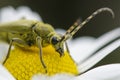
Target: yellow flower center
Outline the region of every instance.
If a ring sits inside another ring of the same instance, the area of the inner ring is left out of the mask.
[[[63,73],[74,74],[74,75],[78,74],[77,66],[76,65],[72,58],[70,57],[69,53],[65,52],[65,55],[62,57],[59,56],[59,52],[58,54],[50,44],[49,46],[42,48],[43,52],[43,58],[44,62],[47,67],[47,73],[45,73],[45,70],[42,65],[40,61],[39,54],[39,49],[37,47],[33,46],[29,48],[28,47],[24,48],[22,48],[15,46],[14,51],[13,49],[10,53],[10,56],[9,57],[4,65],[11,73],[17,80],[30,80],[30,78],[34,75],[39,73],[42,74],[53,75],[59,73]]]

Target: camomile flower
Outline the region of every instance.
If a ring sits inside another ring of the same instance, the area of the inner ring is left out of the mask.
[[[70,39],[68,42],[70,52],[68,55],[68,52],[65,52],[65,56],[60,58],[56,53],[53,47],[52,48],[50,44],[48,47],[43,48],[43,57],[46,64],[48,68],[48,73],[44,73],[44,68],[42,68],[42,67],[39,60],[38,52],[38,48],[34,47],[34,46],[29,48],[27,47],[24,49],[18,48],[20,47],[13,46],[11,51],[10,56],[7,60],[5,64],[3,64],[4,61],[7,55],[9,44],[5,43],[2,40],[0,43],[0,80],[30,80],[28,79],[35,80],[120,80],[120,63],[105,65],[97,67],[93,69],[90,68],[92,67],[101,60],[108,55],[118,48],[120,48],[120,27],[117,28],[108,32],[104,34],[98,38],[94,38],[89,36],[80,37],[75,39]],[[41,21],[42,20],[38,14],[32,11],[31,10],[30,8],[23,6],[16,9],[15,9],[11,7],[6,7],[1,9],[0,11],[0,15],[1,17],[0,22],[8,22],[20,19],[24,19],[22,18],[33,20],[37,20]],[[66,32],[62,29],[56,29],[56,32],[63,34]],[[70,56],[71,54],[71,58]]]

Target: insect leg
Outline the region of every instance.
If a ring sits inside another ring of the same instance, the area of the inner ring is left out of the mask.
[[[71,59],[76,63],[76,62],[72,57],[70,53],[70,52],[67,42],[65,40],[65,46],[68,53]]]
[[[65,42],[65,46],[68,53],[70,53],[70,52],[67,42]]]
[[[38,44],[38,47],[40,51],[39,53],[40,57],[40,61],[41,61],[43,67],[44,67],[46,74],[47,72],[46,66],[43,60],[42,54],[42,50],[41,39],[40,37],[36,37],[38,38],[36,39]]]
[[[12,46],[14,42],[25,45],[29,46],[24,42],[24,41],[18,38],[14,38],[10,40],[10,43],[7,56],[6,57],[6,58],[3,63],[4,64],[9,57],[11,49]]]

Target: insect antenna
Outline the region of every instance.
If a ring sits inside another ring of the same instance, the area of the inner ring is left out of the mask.
[[[113,13],[112,9],[108,8],[101,8],[99,9],[93,13],[86,19],[81,23],[79,23],[81,22],[77,20],[66,32],[64,36],[61,38],[61,42],[64,41],[65,41],[70,38],[81,28],[93,18],[98,14],[102,12],[107,11],[111,13],[113,18],[114,18],[114,11]]]
[[[63,37],[62,37],[61,41],[62,41],[67,38],[69,37],[67,37],[68,35],[69,34],[79,25],[81,21],[79,17],[74,24],[68,29]]]

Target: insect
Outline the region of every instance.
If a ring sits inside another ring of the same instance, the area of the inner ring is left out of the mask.
[[[38,46],[39,50],[39,55],[41,63],[47,73],[47,67],[44,62],[42,55],[42,47],[48,46],[50,43],[54,48],[60,55],[60,57],[64,55],[64,45],[65,43],[68,53],[69,51],[66,41],[70,38],[82,27],[94,17],[98,14],[102,12],[107,11],[111,13],[113,18],[114,16],[114,15],[113,11],[109,8],[101,8],[97,10],[93,13],[86,19],[81,23],[80,22],[78,19],[66,32],[63,36],[60,35],[55,32],[54,28],[50,25],[42,22],[31,20],[22,19],[17,21],[5,23],[1,23],[0,26],[0,36],[2,40],[7,42],[11,45],[9,45],[8,54],[4,62],[3,61],[3,65],[9,57],[9,56],[13,43],[20,47],[33,46],[33,45]]]

